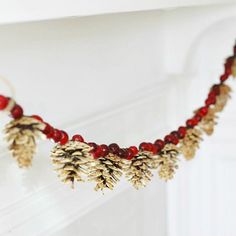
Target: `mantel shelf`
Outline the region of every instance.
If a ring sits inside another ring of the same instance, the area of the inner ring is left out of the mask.
[[[146,1],[138,0],[95,0],[91,1],[79,0],[47,0],[35,1],[25,0],[21,1],[13,0],[2,0],[0,3],[0,24],[18,23],[53,19],[57,19],[71,17],[77,17],[98,15],[137,11],[154,10],[162,10],[179,7],[197,6],[210,5],[223,4],[236,2],[233,0],[181,0],[183,1],[175,0],[144,0]]]

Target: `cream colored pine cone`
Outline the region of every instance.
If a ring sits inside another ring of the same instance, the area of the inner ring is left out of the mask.
[[[124,169],[126,176],[126,177],[131,184],[137,189],[142,188],[140,187],[145,187],[150,180],[153,175],[151,171],[151,169],[153,169],[157,168],[157,156],[152,154],[153,153],[142,151],[140,151],[130,162],[128,166]]]
[[[66,183],[70,183],[73,188],[74,184],[77,180],[77,182],[84,181],[85,177],[86,177],[93,162],[93,158],[90,152],[92,149],[89,145],[81,142],[75,141],[70,141],[64,145],[57,144],[53,149],[51,152],[51,155],[52,161],[61,180]]]
[[[42,136],[42,130],[44,129],[45,125],[42,123],[31,117],[24,116],[24,117],[12,121],[8,124],[6,125],[5,129],[6,139],[9,144],[9,148],[12,153],[13,156],[16,160],[20,168],[21,167],[27,167],[31,166],[33,157],[36,151],[36,139]]]
[[[197,128],[191,128],[189,129],[188,129],[186,134],[183,140],[181,140],[180,145],[180,150],[181,152],[184,156],[186,160],[190,160],[191,159],[195,156],[196,152],[196,151],[199,147],[200,143],[201,140],[202,142],[202,132]]]
[[[217,123],[216,121],[217,119],[218,118],[214,109],[209,109],[207,115],[204,117],[203,118],[199,124],[200,129],[203,131],[208,135],[212,135],[214,131],[214,128]]]
[[[106,155],[108,156],[97,158],[89,170],[88,179],[90,181],[92,181],[96,183],[95,191],[107,189],[113,190],[114,186],[120,181],[120,177],[122,176],[122,169],[124,165],[125,160],[123,160],[119,157],[115,155],[111,154]]]
[[[166,144],[162,151],[159,154],[158,160],[159,172],[159,177],[167,181],[173,178],[176,170],[177,170],[178,166],[177,161],[178,163],[178,158],[177,158],[179,154],[179,150],[176,145],[172,144]]]

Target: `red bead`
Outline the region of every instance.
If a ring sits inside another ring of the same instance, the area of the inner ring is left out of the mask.
[[[171,135],[173,135],[177,138],[179,138],[178,132],[177,131],[173,131],[172,130]]]
[[[165,143],[171,143],[177,145],[179,141],[177,137],[176,137],[172,134],[165,136],[164,141],[165,139]]]
[[[139,149],[143,151],[148,151],[148,146],[149,148],[148,143],[144,142],[143,142],[139,145]]]
[[[187,127],[191,127],[191,128],[195,126],[196,124],[195,120],[194,119],[190,119],[186,121],[186,123]]]
[[[80,135],[74,135],[72,138],[73,141],[84,142],[84,138]]]
[[[61,146],[62,145],[66,144],[69,140],[69,136],[68,135],[65,131],[61,131],[62,136],[60,142]]]
[[[103,144],[101,145],[99,146],[101,146],[102,156],[107,156],[109,153],[109,149],[107,145]]]
[[[153,152],[154,154],[158,154],[162,149],[160,145],[156,144],[154,144],[154,148],[155,147]]]
[[[125,149],[119,149],[118,154],[118,156],[124,159],[126,159],[128,156],[128,151]]]
[[[41,122],[43,122],[43,120],[40,116],[36,115],[32,115],[31,117]]]
[[[130,160],[135,156],[132,150],[130,149],[131,148],[127,149],[127,158],[125,159]],[[138,150],[138,149],[137,148],[137,150]]]
[[[53,138],[54,132],[54,128],[50,125],[47,123],[44,124],[46,125],[44,130],[43,131],[43,132],[47,137],[49,139]]]
[[[9,99],[7,97],[0,95],[0,110],[4,110],[7,106],[9,102]]]
[[[138,152],[139,152],[137,147],[136,146],[133,146],[129,147],[129,150],[131,150],[134,156],[138,154]]]
[[[93,150],[91,151],[95,152],[98,146],[96,143],[92,142],[88,143],[89,146],[93,148]]]
[[[172,141],[172,136],[170,135],[166,135],[164,139],[165,143],[171,143]]]
[[[217,84],[216,84],[212,86],[212,92],[213,90],[215,94],[218,95],[220,94],[220,86]]]
[[[97,150],[93,152],[93,155],[95,159],[96,159],[102,156],[102,150],[101,146],[98,145],[96,149]]]
[[[152,151],[150,151],[154,154],[157,154],[158,153],[160,148],[158,148],[160,147],[154,144],[152,144]]]
[[[44,127],[43,133],[47,135],[48,134],[51,132],[51,127],[48,123],[44,123],[45,125],[45,129]]]
[[[165,142],[163,140],[159,139],[155,141],[154,144],[159,146],[161,150],[162,149],[163,149],[165,145]]]
[[[226,71],[231,72],[231,68],[234,60],[234,56],[230,56],[232,57],[227,58],[225,64],[224,63],[225,69],[226,74],[228,72]]]
[[[178,133],[180,139],[181,137],[181,139],[185,137],[187,131],[186,127],[185,127],[182,126],[178,128]]]
[[[62,137],[62,132],[60,130],[56,129],[55,128],[53,133],[52,140],[53,138],[54,142],[56,142],[56,143],[60,141]]]
[[[206,99],[205,103],[207,107],[208,105],[208,108],[211,104],[212,105],[216,103],[216,98],[214,97],[215,98],[210,98]]]
[[[109,145],[109,151],[113,154],[118,154],[120,148],[119,148],[118,144],[114,143],[113,143]]]
[[[196,125],[201,121],[202,117],[200,115],[196,114],[193,118],[196,124]]]
[[[21,106],[17,104],[16,104],[11,111],[11,114],[14,119],[18,119],[22,117],[23,115],[23,110]]]
[[[208,111],[208,107],[203,107],[199,109],[197,113],[199,116],[203,117],[207,115]]]
[[[153,152],[154,145],[151,143],[147,143],[147,150],[145,151]]]
[[[179,143],[179,139],[175,136],[173,134],[172,139],[172,144],[173,144],[177,145]]]
[[[229,74],[224,74],[220,76],[220,81],[223,82],[227,80],[229,76]]]
[[[209,98],[215,98],[216,96],[216,94],[213,90],[209,92],[208,97]]]

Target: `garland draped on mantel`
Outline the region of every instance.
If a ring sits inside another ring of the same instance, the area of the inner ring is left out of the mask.
[[[169,180],[173,178],[178,167],[179,157],[181,153],[186,160],[190,160],[194,157],[202,139],[203,134],[212,135],[218,118],[217,114],[222,111],[230,97],[231,89],[225,82],[231,77],[236,77],[236,44],[233,55],[227,58],[224,65],[224,72],[220,77],[220,82],[211,87],[207,97],[203,106],[195,110],[193,116],[183,125],[168,134],[162,139],[158,139],[154,142],[143,142],[138,146],[131,146],[127,148],[121,147],[118,144],[114,143],[108,145],[85,141],[81,135],[77,134],[70,138],[66,132],[52,126],[37,115],[28,116],[24,114],[22,107],[12,98],[0,95],[0,110],[6,112],[13,118],[5,128],[6,139],[9,144],[9,149],[20,167],[25,168],[31,166],[33,157],[36,149],[36,141],[40,138],[51,140],[58,144],[51,150],[51,158],[60,179],[64,182],[69,182],[74,188],[74,183],[87,180],[95,182],[95,190],[112,189],[124,174],[128,181],[137,189],[146,185],[151,179],[153,175],[153,170],[157,170],[160,177],[165,180]]]

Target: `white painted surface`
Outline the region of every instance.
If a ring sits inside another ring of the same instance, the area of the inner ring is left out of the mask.
[[[234,24],[236,17],[236,6],[210,6],[171,10],[166,12],[154,11],[97,16],[75,19],[0,26],[0,73],[10,79],[17,91],[17,100],[26,107],[26,114],[40,113],[50,122],[67,130],[71,133],[80,132],[89,140],[94,140],[99,143],[117,142],[123,145],[137,144],[144,140],[152,140],[165,134],[179,125],[190,115],[193,109],[201,104],[209,86],[216,81],[222,70],[223,58],[230,53],[236,34]],[[0,160],[1,164],[0,181],[0,235],[81,235],[85,236],[100,235],[198,236],[236,236],[234,225],[235,213],[235,192],[233,188],[235,173],[234,149],[235,136],[235,98],[221,117],[215,136],[206,139],[198,158],[190,163],[182,162],[175,180],[168,184],[161,182],[156,176],[147,188],[139,192],[132,189],[125,181],[121,182],[116,190],[104,196],[93,191],[90,184],[81,185],[74,191],[60,183],[52,169],[48,156],[52,145],[41,143],[39,154],[35,157],[34,166],[28,171],[19,170],[1,142]],[[1,119],[0,127],[3,127],[7,119]]]
[[[94,0],[90,1],[82,0],[42,0],[38,1],[24,0],[19,1],[15,0],[0,0],[0,24],[11,23],[16,23],[23,22],[44,20],[51,19],[57,19],[71,17],[76,17],[98,15],[137,11],[152,10],[159,10],[181,7],[212,5],[230,3],[236,2],[233,0],[167,0],[144,0],[146,1],[138,0]]]

